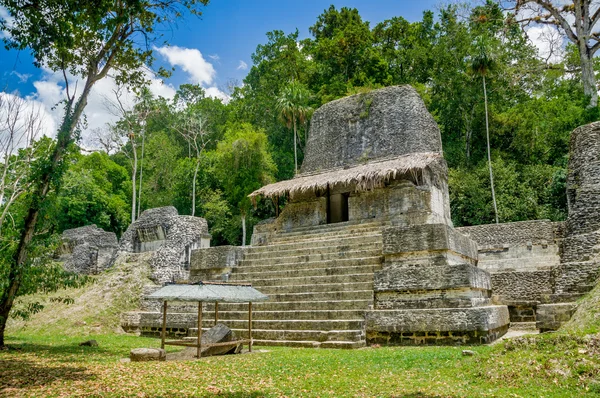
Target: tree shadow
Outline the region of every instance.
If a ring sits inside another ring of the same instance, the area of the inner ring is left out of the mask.
[[[24,389],[46,385],[58,380],[76,381],[89,380],[94,376],[86,372],[86,367],[62,366],[44,366],[31,361],[14,356],[9,359],[0,359],[0,395],[10,396],[15,390]]]
[[[33,354],[46,357],[50,357],[54,360],[60,362],[72,362],[75,357],[80,358],[84,355],[115,356],[114,350],[110,350],[103,348],[100,346],[81,346],[77,343],[54,345],[37,344],[35,343],[24,342],[22,343],[14,343],[8,344],[8,350],[3,352],[9,354],[16,359],[19,359],[19,355],[28,354]]]

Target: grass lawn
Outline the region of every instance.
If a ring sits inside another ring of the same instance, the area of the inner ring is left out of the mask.
[[[206,358],[198,361],[139,363],[123,363],[118,360],[127,356],[132,347],[159,347],[159,340],[124,335],[106,334],[87,336],[68,336],[22,332],[9,335],[9,345],[15,349],[0,352],[0,395],[13,397],[26,396],[153,396],[296,397],[468,397],[587,397],[600,396],[600,345],[598,341],[559,334],[520,339],[491,347],[467,347],[371,348],[349,351],[339,350],[254,347],[268,352]],[[78,343],[91,338],[98,340],[99,347],[79,347]],[[464,348],[475,350],[475,356],[462,356]]]

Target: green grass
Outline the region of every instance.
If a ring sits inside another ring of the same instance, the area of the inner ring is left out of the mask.
[[[14,349],[0,353],[0,396],[152,396],[297,397],[533,397],[591,397],[600,395],[600,352],[596,352],[589,339],[559,334],[519,339],[495,346],[469,347],[477,353],[471,357],[462,355],[463,347],[375,348],[347,351],[342,350],[254,347],[268,352],[206,358],[199,361],[140,363],[123,363],[118,360],[127,356],[132,347],[159,347],[159,340],[125,335],[66,336],[47,333],[21,333],[9,336],[9,343]],[[78,343],[91,338],[98,340],[99,347],[79,347]]]

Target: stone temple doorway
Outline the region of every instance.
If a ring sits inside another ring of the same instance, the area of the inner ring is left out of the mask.
[[[327,207],[327,222],[328,224],[348,221],[349,217],[348,207],[348,203],[349,193],[339,193],[337,194],[331,194],[328,196]]]

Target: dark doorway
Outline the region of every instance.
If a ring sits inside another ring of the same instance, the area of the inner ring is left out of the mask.
[[[328,196],[327,223],[337,223],[341,222],[348,221],[349,216],[348,211],[348,194],[333,194]]]

